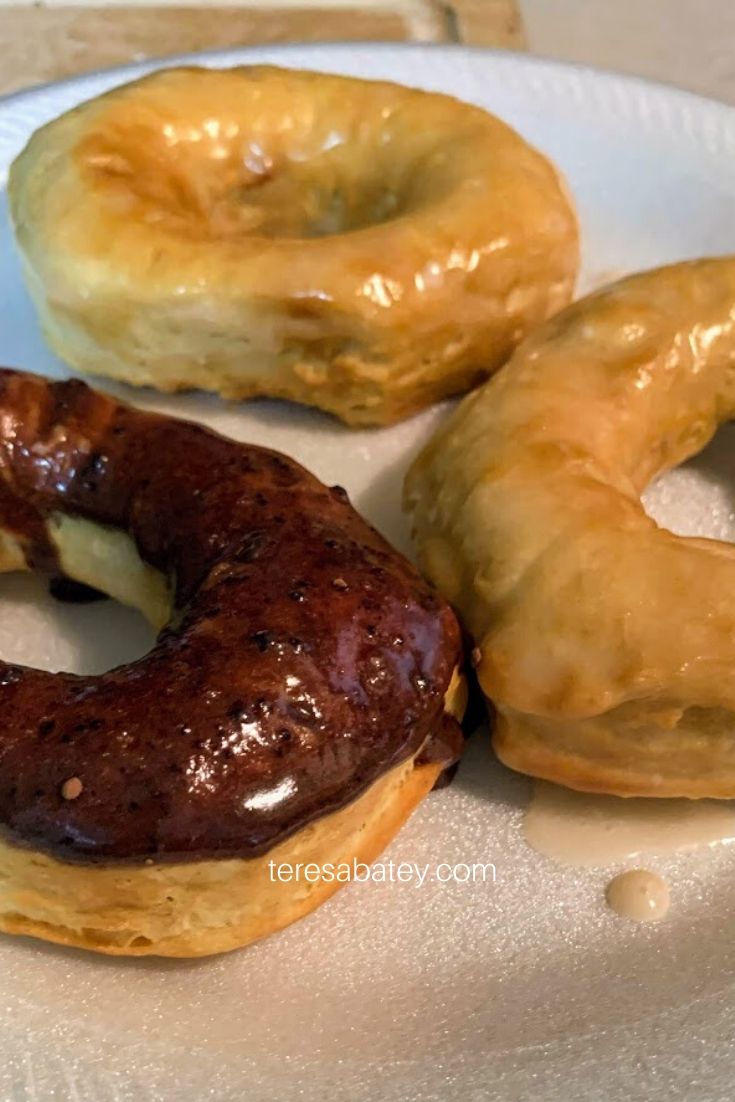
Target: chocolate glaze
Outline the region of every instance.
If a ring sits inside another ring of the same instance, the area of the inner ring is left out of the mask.
[[[76,381],[57,383],[7,370],[0,373],[0,526],[19,535],[34,566],[58,572],[45,532],[45,517],[56,510],[127,529],[144,559],[175,577],[177,614],[146,657],[96,677],[56,674],[0,663],[0,824],[11,839],[71,861],[211,858],[259,855],[318,816],[346,805],[391,767],[421,749],[425,759],[453,763],[463,743],[457,723],[443,717],[443,698],[461,651],[459,628],[451,610],[404,559],[358,516],[340,489],[330,490],[291,459],[262,448],[235,443],[198,426],[128,408]],[[77,776],[84,786],[76,799],[63,799],[62,784]]]

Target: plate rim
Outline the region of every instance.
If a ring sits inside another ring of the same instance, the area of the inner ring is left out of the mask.
[[[265,52],[288,55],[306,50],[335,53],[349,49],[368,49],[372,52],[401,52],[417,54],[431,52],[461,56],[485,57],[489,60],[504,61],[541,70],[576,74],[595,81],[600,80],[635,88],[649,94],[659,92],[670,98],[704,109],[717,109],[730,116],[735,125],[735,105],[679,86],[673,82],[617,71],[612,69],[525,51],[451,43],[396,42],[340,40],[339,41],[297,42],[246,45],[149,58],[119,66],[97,68],[51,81],[46,81],[0,95],[0,116],[8,108],[58,88],[81,87],[101,77],[120,77],[121,84],[153,71],[189,64],[203,64],[231,60],[234,64]]]

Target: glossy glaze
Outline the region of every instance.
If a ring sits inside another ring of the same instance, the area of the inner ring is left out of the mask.
[[[460,653],[455,617],[405,560],[354,512],[341,488],[328,489],[293,461],[277,453],[229,441],[199,426],[136,411],[73,381],[58,384],[6,370],[0,374],[0,528],[20,536],[33,563],[53,571],[53,555],[44,534],[46,516],[59,510],[127,530],[144,559],[175,578],[177,613],[147,657],[98,677],[55,674],[0,663],[0,822],[13,839],[73,861],[186,858],[259,855],[311,820],[349,802],[394,765],[419,751],[455,761],[459,744],[457,724],[444,719],[444,695]],[[83,789],[73,798],[64,798],[63,785],[78,777]]]
[[[571,202],[554,166],[505,124],[471,104],[390,83],[264,66],[218,70],[183,68],[162,70],[83,104],[37,131],[11,168],[8,189],[11,213],[30,289],[42,317],[45,336],[58,354],[79,369],[165,390],[200,387],[238,398],[264,394],[316,405],[355,425],[389,423],[473,385],[496,369],[525,332],[569,301],[578,264],[578,234]]]
[[[722,422],[735,416],[735,258],[724,257],[679,264],[630,277],[572,305],[532,333],[493,381],[463,401],[417,461],[406,486],[425,570],[463,615],[477,643],[477,670],[483,689],[498,709],[493,744],[509,765],[570,787],[619,795],[735,797],[735,546],[712,540],[681,537],[658,527],[644,510],[639,496],[651,479],[702,449]]]

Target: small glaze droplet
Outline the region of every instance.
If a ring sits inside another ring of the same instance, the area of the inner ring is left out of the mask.
[[[665,917],[669,909],[670,901],[670,892],[667,884],[658,874],[642,869],[633,869],[625,872],[615,877],[609,884],[606,891],[607,902],[611,909],[623,917],[638,922],[658,921]]]

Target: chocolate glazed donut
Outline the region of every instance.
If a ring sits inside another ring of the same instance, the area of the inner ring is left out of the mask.
[[[334,889],[320,886],[303,898],[259,899],[255,871],[265,869],[265,857],[306,841],[319,852],[326,829],[342,857],[376,853],[459,751],[461,740],[448,697],[457,697],[460,635],[453,613],[407,562],[355,513],[340,487],[327,488],[294,461],[272,451],[227,440],[202,427],[126,407],[76,381],[57,383],[7,370],[0,372],[0,568],[27,566],[74,577],[139,605],[162,629],[149,655],[100,676],[78,676],[0,664],[0,825],[2,829],[0,927],[111,952],[155,952],[189,956],[233,947],[294,920]],[[44,883],[27,881],[33,857],[43,867]],[[237,879],[248,879],[247,898],[238,896]]]

